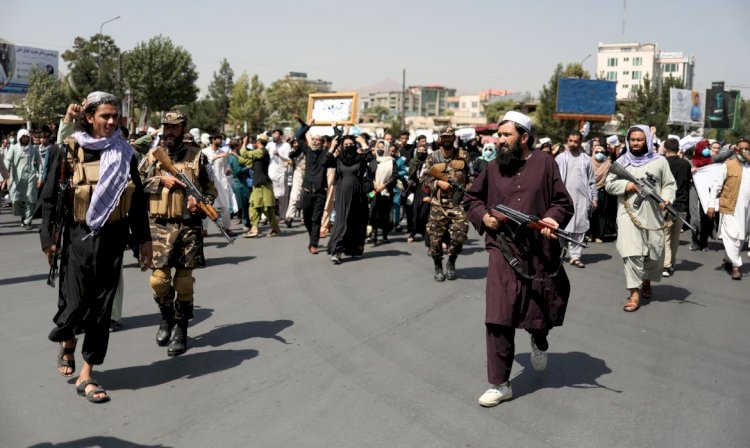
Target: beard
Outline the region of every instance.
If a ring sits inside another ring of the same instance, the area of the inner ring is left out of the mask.
[[[645,148],[640,150],[635,150],[631,147],[630,151],[633,155],[634,156],[639,157],[644,156],[647,152],[647,150]]]
[[[512,147],[506,143],[501,145],[495,159],[498,165],[501,175],[507,176],[511,176],[517,173],[524,163],[521,146],[518,144]]]

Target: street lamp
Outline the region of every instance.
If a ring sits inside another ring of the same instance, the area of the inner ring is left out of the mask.
[[[99,72],[97,82],[97,89],[101,88],[101,78],[102,46],[102,34],[104,25],[120,18],[122,16],[118,16],[105,21],[100,24],[99,43],[98,62],[99,68]]]

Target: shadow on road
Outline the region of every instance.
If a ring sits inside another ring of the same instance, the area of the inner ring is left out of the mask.
[[[588,253],[590,254],[583,254],[581,257],[581,261],[585,264],[592,264],[603,261],[612,259],[611,255],[603,253],[592,253],[594,254]]]
[[[278,320],[276,321],[264,321],[246,322],[219,326],[208,332],[191,339],[191,347],[202,347],[206,346],[217,347],[228,343],[241,341],[256,337],[273,339],[283,343],[287,344],[286,340],[277,334],[294,324],[292,320]]]
[[[46,442],[41,443],[28,447],[31,448],[78,448],[101,447],[135,448],[169,448],[169,446],[160,444],[156,445],[151,445],[141,444],[121,439],[116,437],[106,436],[94,436],[81,439],[58,443]]]
[[[461,255],[467,255],[475,253],[484,252],[487,250],[484,246],[478,246],[476,247],[472,247],[468,248],[464,247],[462,250]]]
[[[487,272],[487,266],[480,267],[476,267],[462,268],[459,266],[457,266],[456,270],[458,278],[465,279],[479,279],[486,278]],[[460,261],[460,257],[458,260]]]
[[[156,330],[160,322],[161,316],[158,312],[154,312],[155,313],[135,316],[130,316],[121,318],[120,322],[122,326],[119,332],[146,327],[152,327]],[[211,317],[214,310],[210,308],[204,308],[195,306],[193,313],[193,318],[190,322],[190,325],[193,326]],[[156,305],[154,305],[155,311],[156,311]]]
[[[246,360],[252,359],[259,354],[256,350],[249,349],[247,350],[216,350],[199,353],[187,354],[172,358],[166,358],[148,365],[135,366],[97,372],[94,375],[101,384],[108,390],[134,390],[161,385],[178,379],[185,378],[189,379],[230,369],[236,367]],[[188,348],[192,348],[189,339]]]
[[[687,297],[691,295],[690,291],[684,288],[672,285],[658,284],[652,284],[652,295],[651,299],[641,300],[641,306],[648,306],[650,302],[668,302],[687,303],[706,307],[705,305],[694,301],[687,300]]]
[[[514,395],[520,396],[530,394],[538,390],[549,388],[561,388],[566,387],[586,389],[595,388],[602,388],[617,393],[622,393],[622,391],[612,389],[598,382],[599,378],[612,372],[603,360],[582,352],[571,352],[567,353],[548,353],[547,373],[535,372],[531,365],[530,354],[517,355],[515,361],[522,365],[523,369],[512,381]]]
[[[4,279],[0,279],[0,286],[13,284],[30,282],[37,281],[46,280],[49,274],[36,274],[27,276],[10,278]]]
[[[699,267],[703,266],[703,264],[683,259],[676,265],[676,271],[691,271],[689,272],[696,271]]]
[[[255,258],[254,256],[237,256],[233,257],[228,257],[210,258],[206,260],[206,266],[214,266],[226,264],[239,264],[239,263],[251,260]]]
[[[403,255],[411,256],[411,253],[403,251],[395,250],[385,250],[383,251],[374,251],[376,252],[367,251],[363,254],[363,258],[372,259],[370,258],[385,257],[389,257]]]

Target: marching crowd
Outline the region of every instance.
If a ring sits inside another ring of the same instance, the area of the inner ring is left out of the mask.
[[[419,135],[412,139],[408,132],[377,138],[333,122],[331,136],[296,116],[299,126],[292,137],[280,129],[228,138],[221,134],[209,135],[188,127],[188,116],[176,109],[164,114],[160,127],[131,137],[119,124],[119,101],[111,94],[93,91],[81,105],[71,103],[61,123],[30,132],[22,129],[2,143],[0,172],[7,199],[26,230],[33,230],[32,219],[41,214],[40,237],[42,248],[52,265],[60,258],[60,299],[50,340],[59,343],[58,372],[65,377],[74,375],[77,334],[85,333],[82,354],[85,361],[75,388],[91,402],[109,401],[108,393],[92,378],[92,367],[103,362],[110,332],[116,328],[122,301],[122,258],[128,243],[144,271],[152,270],[148,282],[161,316],[155,342],[174,357],[188,350],[187,325],[193,314],[194,269],[204,266],[203,241],[214,220],[222,231],[234,222],[246,238],[275,237],[301,219],[308,234],[307,251],[318,255],[321,238],[328,238],[326,249],[334,264],[361,257],[368,242],[374,246],[387,243],[393,232],[406,232],[408,244],[421,237],[434,264],[434,281],[456,280],[456,262],[471,225],[484,237],[489,259],[486,300],[488,379],[492,387],[478,399],[481,406],[493,406],[513,397],[509,382],[516,327],[530,332],[533,368],[545,370],[549,329],[562,324],[571,287],[561,263],[584,269],[582,253],[587,244],[616,240],[629,293],[622,310],[638,311],[642,299],[652,296],[651,283],[675,274],[680,232],[693,226],[690,250],[706,250],[709,237],[721,238],[726,253],[725,266],[732,279],[741,280],[741,253],[750,229],[750,141],[742,139],[727,145],[700,139],[655,138],[654,129],[641,124],[628,129],[623,144],[617,136],[585,138],[577,129],[569,132],[564,143],[536,137],[531,118],[511,110],[499,120],[497,134],[462,141],[451,127],[441,129],[436,137]],[[83,281],[91,275],[102,281]]]

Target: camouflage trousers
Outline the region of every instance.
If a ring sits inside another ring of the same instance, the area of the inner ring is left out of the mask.
[[[468,220],[463,210],[459,208],[453,208],[443,207],[433,203],[430,208],[430,213],[428,222],[426,227],[426,231],[429,238],[429,255],[434,258],[437,257],[442,257],[443,253],[442,245],[444,241],[448,246],[448,255],[458,255],[461,251],[468,232],[469,225]]]
[[[200,221],[194,222],[190,221],[186,222],[156,219],[152,219],[150,224],[153,250],[152,274],[149,280],[155,302],[157,303],[164,319],[178,321],[193,318],[193,302],[194,280],[192,273],[194,268],[205,266],[205,258],[203,252],[203,243],[202,226]],[[174,267],[174,275],[171,274]]]

